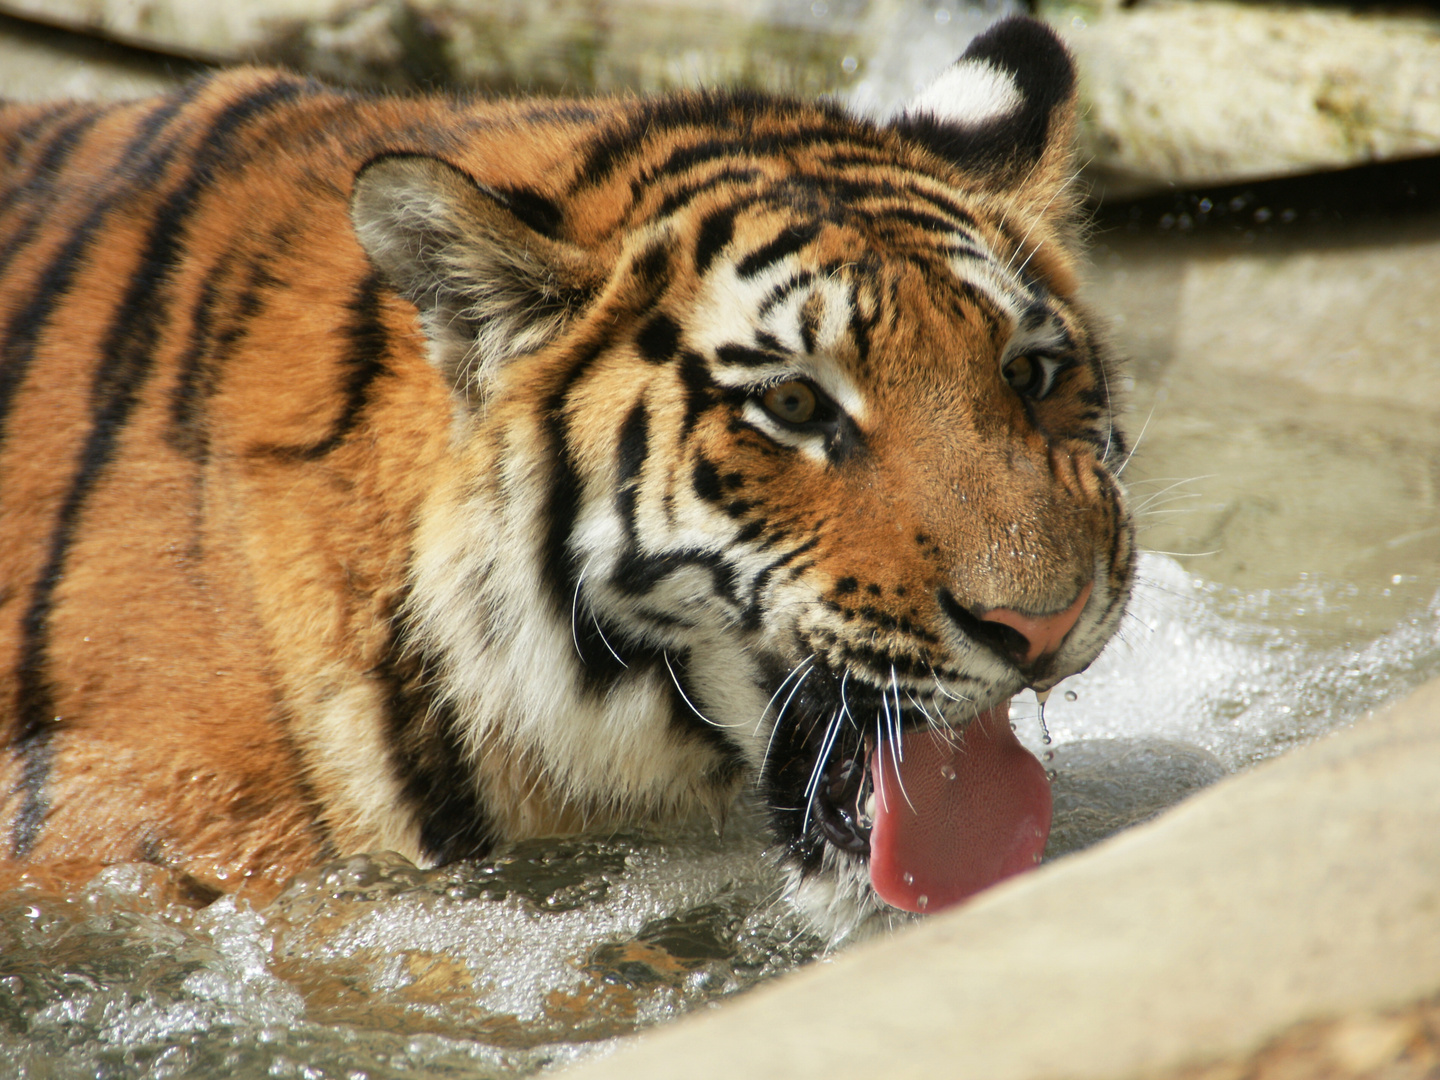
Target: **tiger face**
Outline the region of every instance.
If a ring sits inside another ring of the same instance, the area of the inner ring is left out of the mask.
[[[465,714],[530,693],[537,661],[553,681],[552,695],[506,730],[551,786],[578,797],[597,820],[639,797],[647,806],[726,805],[737,785],[758,782],[799,898],[823,927],[852,927],[886,906],[934,911],[1038,859],[1050,817],[1044,774],[1008,731],[1007,702],[1025,686],[1042,691],[1089,664],[1116,628],[1133,574],[1131,526],[1109,464],[1121,454],[1104,361],[1075,292],[1065,249],[1069,67],[1053,38],[1030,23],[1008,23],[978,41],[937,92],[999,104],[995,113],[940,120],[924,104],[886,132],[856,129],[803,163],[766,145],[805,138],[761,131],[716,149],[657,141],[632,168],[648,182],[616,236],[613,273],[587,268],[581,251],[543,252],[533,288],[588,295],[545,346],[509,363],[470,404],[486,415],[472,475],[490,479],[446,506],[446,553],[434,576],[417,576],[411,621]],[[354,212],[358,233],[378,265],[417,303],[442,295],[475,225],[462,220],[467,181],[424,159],[389,159],[361,175]],[[456,653],[453,643],[495,640],[494,611],[544,613],[548,633],[499,650],[510,689],[498,692],[492,656]],[[951,140],[1000,143],[967,181],[919,163],[938,125]],[[502,565],[492,530],[502,520],[505,549],[533,552],[530,566]],[[426,317],[449,327],[466,302],[439,299]],[[556,754],[578,728],[606,734]],[[544,448],[519,466],[514,447]],[[493,466],[506,455],[515,490]]]
[[[29,392],[90,433],[71,449],[51,423],[49,458],[80,462],[70,481],[6,442],[0,494],[29,498],[33,517],[0,538],[29,599],[7,611],[15,721],[8,727],[11,859],[151,857],[215,881],[230,872],[276,876],[337,852],[386,846],[427,864],[486,855],[497,842],[705,813],[720,819],[737,796],[763,805],[798,903],[835,938],[892,909],[933,912],[1036,861],[1051,812],[1044,772],[1009,731],[1008,700],[1085,668],[1117,628],[1133,575],[1132,525],[1112,469],[1122,455],[1105,355],[1074,293],[1073,70],[1061,45],[1039,23],[1007,19],[990,30],[902,116],[886,125],[767,95],[689,94],[649,101],[472,106],[440,99],[370,102],[273,75],[238,75],[122,120],[83,115],[117,159],[113,189],[59,188],[89,213],[84,238],[150,229],[141,257],[55,293],[64,241],[11,266],[0,415],[39,364],[58,374]],[[81,631],[139,594],[154,614],[99,651]],[[149,353],[107,370],[143,310]],[[163,640],[171,670],[154,674],[134,658]],[[84,295],[90,308],[66,331],[51,312]],[[175,761],[157,772],[145,755],[158,730]]]

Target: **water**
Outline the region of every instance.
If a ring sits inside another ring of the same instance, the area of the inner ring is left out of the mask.
[[[0,900],[0,1061],[14,1077],[284,1077],[365,1080],[413,1076],[496,1077],[534,1074],[607,1050],[637,1030],[722,1000],[822,954],[777,896],[779,883],[754,816],[741,808],[721,838],[709,832],[525,844],[487,864],[422,871],[394,855],[358,856],[300,876],[264,909],[227,897],[197,911],[168,872],[152,866],[114,866],[78,891],[34,875]],[[1064,855],[1151,814],[1219,777],[1335,729],[1440,671],[1440,595],[1420,604],[1402,624],[1365,642],[1336,645],[1316,627],[1362,599],[1348,586],[1308,582],[1289,590],[1242,594],[1189,574],[1172,558],[1148,554],[1132,615],[1115,646],[1046,703],[1053,745],[1044,746],[1034,700],[1018,698],[1011,714],[1020,735],[1055,773],[1056,822],[1047,856]]]
[[[36,873],[0,897],[0,1075],[23,1077],[289,1077],[376,1080],[393,1077],[495,1077],[533,1074],[602,1052],[641,1029],[714,1004],[822,955],[785,906],[754,815],[741,808],[721,838],[706,832],[525,844],[484,865],[421,871],[391,855],[359,856],[301,876],[265,908],[228,897],[198,910],[178,880],[156,866],[115,866],[81,887]],[[1011,721],[1054,776],[1056,819],[1046,857],[1070,854],[1224,776],[1331,732],[1440,673],[1439,425],[1410,400],[1413,378],[1395,377],[1395,398],[1305,391],[1246,366],[1274,343],[1235,344],[1229,368],[1210,326],[1241,327],[1253,303],[1245,275],[1226,285],[1227,253],[1101,238],[1092,301],[1114,317],[1122,350],[1137,358],[1133,430],[1148,430],[1132,476],[1138,499],[1184,477],[1196,512],[1145,533],[1147,543],[1194,557],[1145,556],[1132,612],[1116,644],[1048,699],[1043,720],[1031,695],[1016,700]],[[831,3],[779,5],[792,31],[830,35],[816,53],[817,81],[862,109],[886,112],[962,48],[970,33],[1007,7]],[[1414,223],[1396,223],[1406,235],[1364,242],[1383,254],[1413,243]],[[691,82],[691,53],[682,51],[657,80]],[[1291,252],[1259,253],[1282,268]],[[617,68],[610,81],[646,85]]]

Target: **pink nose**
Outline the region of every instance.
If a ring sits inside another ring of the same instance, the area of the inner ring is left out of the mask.
[[[1022,662],[1029,664],[1059,649],[1064,639],[1076,623],[1093,590],[1093,581],[1085,585],[1074,602],[1063,611],[1048,615],[1032,616],[1008,609],[993,609],[979,616],[984,621],[995,622],[1015,630],[1025,639],[1027,646]]]

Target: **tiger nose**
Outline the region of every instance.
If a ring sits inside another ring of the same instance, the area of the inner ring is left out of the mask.
[[[1047,615],[1033,616],[1009,609],[997,608],[978,614],[982,622],[993,622],[1015,631],[1024,641],[1024,653],[1016,648],[1015,655],[1026,665],[1032,664],[1042,657],[1057,651],[1077,621],[1093,589],[1093,581],[1085,585],[1074,602],[1063,611]]]

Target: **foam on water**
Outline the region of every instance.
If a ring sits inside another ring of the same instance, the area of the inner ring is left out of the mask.
[[[1413,614],[1390,632],[1366,641],[1335,632],[1357,592],[1353,586],[1306,580],[1290,589],[1240,593],[1188,575],[1174,559],[1146,553],[1129,615],[1117,638],[1089,670],[1064,682],[1046,704],[1045,723],[1056,745],[1080,739],[1145,737],[1178,740],[1210,751],[1235,770],[1352,723],[1364,713],[1440,674],[1440,596],[1415,589]],[[1013,712],[1022,740],[1036,750],[1042,745],[1032,696],[1018,698]]]

